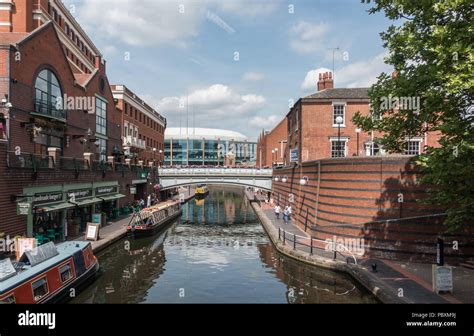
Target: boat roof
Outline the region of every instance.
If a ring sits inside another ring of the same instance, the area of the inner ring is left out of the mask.
[[[58,254],[34,266],[24,265],[21,267],[15,267],[17,272],[16,274],[1,281],[0,279],[0,294],[4,294],[4,293],[36,276],[46,270],[53,267],[67,259],[77,252],[87,247],[91,243],[84,241],[70,241],[72,242],[67,242],[56,245],[56,247]]]

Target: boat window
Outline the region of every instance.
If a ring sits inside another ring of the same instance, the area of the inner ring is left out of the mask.
[[[65,265],[59,269],[60,274],[61,278],[61,280],[63,283],[66,282],[72,278],[72,273],[70,264],[66,264],[68,265]]]
[[[1,304],[15,304],[16,302],[14,294],[11,295],[5,298],[0,301]]]
[[[32,283],[33,294],[35,302],[36,301],[38,301],[49,293],[48,285],[47,282],[46,278],[42,278],[42,279],[36,281]]]

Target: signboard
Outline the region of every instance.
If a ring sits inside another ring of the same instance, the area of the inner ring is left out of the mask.
[[[433,291],[437,293],[442,292],[453,292],[453,274],[452,267],[448,266],[441,266],[433,265],[432,272],[433,270]]]
[[[70,198],[74,197],[74,199],[79,199],[88,198],[92,196],[92,190],[88,189],[84,190],[76,190],[68,192],[68,197]]]
[[[117,193],[118,191],[118,190],[117,186],[109,186],[105,187],[100,187],[96,188],[96,196],[104,195],[108,194]]]
[[[17,203],[17,215],[29,215],[31,210],[31,204],[29,203]]]
[[[93,214],[92,217],[92,223],[95,224],[101,224],[102,222],[102,214]]]
[[[37,205],[52,203],[57,203],[62,201],[63,200],[63,196],[62,192],[57,192],[59,193],[52,193],[36,195],[34,196],[33,201],[34,204]]]
[[[86,240],[91,241],[95,241],[99,240],[99,234],[100,226],[99,224],[89,223],[88,222],[86,233]]]
[[[136,195],[137,193],[137,188],[135,187],[130,187],[130,194],[132,195]]]
[[[297,148],[295,149],[291,149],[290,152],[290,162],[298,162],[298,157],[299,152]]]
[[[36,248],[36,239],[32,238],[17,238],[15,244],[16,248],[15,249],[16,255],[16,259],[18,262],[25,252],[33,250]]]

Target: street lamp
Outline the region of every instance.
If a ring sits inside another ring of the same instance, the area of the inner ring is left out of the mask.
[[[279,152],[278,148],[275,148],[275,166],[278,166],[278,150]]]
[[[300,185],[304,186],[308,184],[309,180],[310,179],[306,176],[305,176],[301,178],[300,181]]]
[[[272,150],[272,166],[275,167],[275,159],[274,161],[275,155],[275,150]]]
[[[156,158],[155,160],[155,156],[157,149],[158,148],[154,148],[152,149],[153,153],[153,164],[155,164]]]
[[[360,152],[359,153],[360,148],[359,145],[360,137],[360,133],[363,131],[359,128],[356,129],[357,139],[357,152],[356,156],[357,156],[361,155],[359,154]]]
[[[284,183],[287,183],[288,181],[288,176],[285,175],[282,179],[283,184]]]
[[[337,157],[341,157],[341,126],[345,120],[340,116],[336,118],[336,123],[338,126],[338,141],[337,150],[338,152]]]
[[[159,152],[159,166],[161,167],[163,160],[163,150],[160,149]]]

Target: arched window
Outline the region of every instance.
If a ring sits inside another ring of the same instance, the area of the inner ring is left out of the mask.
[[[66,119],[66,116],[62,108],[62,91],[58,80],[54,73],[48,69],[44,69],[37,76],[35,84],[35,112],[58,119]]]

